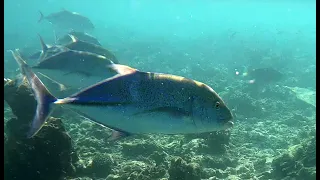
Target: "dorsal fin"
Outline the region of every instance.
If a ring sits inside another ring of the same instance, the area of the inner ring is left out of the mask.
[[[79,41],[79,39],[73,35],[69,34],[68,35],[71,39],[73,43]]]
[[[49,45],[46,45],[43,39],[40,34],[38,34],[40,41],[41,46],[42,48],[42,52],[39,58],[39,61],[41,61],[45,58],[49,47],[47,46]]]
[[[55,43],[56,45],[58,41],[58,38],[56,34],[56,31],[54,29],[53,31]]]
[[[43,39],[40,34],[38,34],[40,41],[40,42],[42,49],[43,53],[47,53],[46,52],[48,49],[48,47],[45,43]]]

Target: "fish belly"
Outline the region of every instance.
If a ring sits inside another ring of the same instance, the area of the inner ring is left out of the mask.
[[[134,115],[140,110],[134,107],[114,106],[94,106],[72,105],[63,105],[70,108],[81,115],[107,127],[135,134],[153,133],[166,134],[178,134],[197,133],[198,129],[192,119],[188,117],[179,117],[171,116],[165,113],[153,113]]]

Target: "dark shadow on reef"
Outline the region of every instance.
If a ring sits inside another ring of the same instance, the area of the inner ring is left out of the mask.
[[[18,85],[17,81],[13,80],[5,79],[4,86],[4,99],[10,107],[15,117],[11,118],[6,124],[6,135],[4,145],[4,179],[9,180],[13,179],[18,180],[22,179],[43,180],[55,180],[60,179],[63,177],[73,175],[76,170],[74,165],[78,159],[77,153],[74,150],[70,136],[66,132],[61,120],[61,119],[50,117],[41,130],[37,135],[29,139],[25,138],[28,130],[29,124],[32,120],[36,107],[36,102],[32,94],[31,90],[26,82]]]

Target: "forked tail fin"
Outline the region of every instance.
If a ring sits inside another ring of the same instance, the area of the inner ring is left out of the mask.
[[[37,106],[33,121],[27,134],[27,137],[30,138],[34,136],[42,127],[52,111],[51,106],[57,99],[57,98],[52,95],[41,81],[32,70],[21,57],[17,49],[16,51],[11,51],[13,56],[19,65],[20,67],[21,72],[26,78],[31,88],[37,102]]]

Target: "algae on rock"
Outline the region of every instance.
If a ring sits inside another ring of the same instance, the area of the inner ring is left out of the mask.
[[[285,86],[283,87],[290,89],[294,94],[295,92],[296,97],[301,100],[315,107],[316,107],[316,91],[313,91],[309,89],[297,87],[291,87]]]
[[[272,173],[275,179],[280,179],[287,178],[291,179],[295,178],[296,179],[300,179],[311,180],[316,179],[316,138],[317,137],[313,136],[301,144],[289,148],[287,152],[278,157],[273,160],[272,165],[273,169]]]
[[[40,180],[44,179],[53,180],[59,179],[63,177],[75,175],[74,174],[76,170],[74,164],[78,159],[77,153],[74,150],[71,138],[66,132],[61,119],[50,117],[39,132],[34,137],[26,139],[26,136],[30,123],[33,119],[34,114],[36,110],[36,102],[28,85],[25,81],[21,84],[17,86],[17,81],[6,80],[4,86],[4,98],[10,107],[15,117],[11,118],[6,124],[7,136],[4,147],[5,158],[4,165],[5,179],[27,179]]]
[[[169,180],[201,180],[201,170],[198,164],[194,163],[188,163],[181,158],[179,157],[180,158],[173,159],[171,162],[171,163],[170,167],[168,171],[169,175]]]

